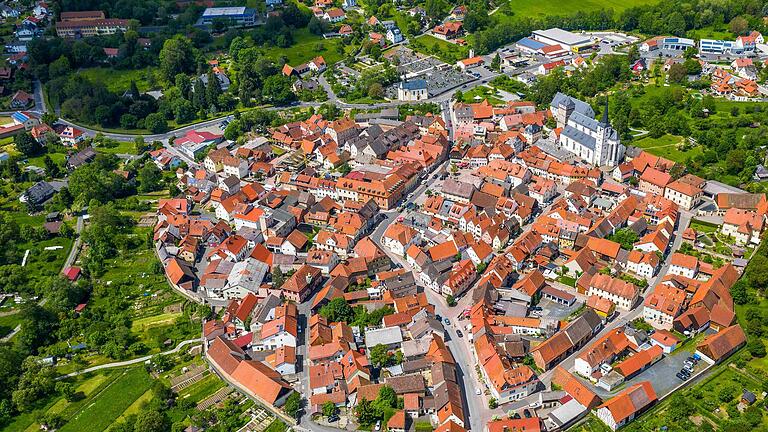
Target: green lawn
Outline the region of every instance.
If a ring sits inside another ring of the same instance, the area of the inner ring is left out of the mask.
[[[287,425],[279,419],[275,419],[264,431],[265,432],[285,432],[287,429]]]
[[[171,324],[183,314],[180,313],[165,313],[167,314],[156,315],[132,321],[131,331],[142,332],[155,327],[164,326]]]
[[[201,402],[211,396],[226,385],[216,374],[209,374],[204,378],[190,386],[185,388],[179,392],[178,399],[188,399],[196,403]]]
[[[709,26],[704,28],[693,30],[688,31],[687,37],[695,39],[717,39],[732,40],[736,37],[728,30],[725,24],[718,26]]]
[[[415,38],[409,46],[412,49],[426,55],[434,55],[446,63],[453,64],[460,59],[466,58],[468,54],[468,47],[462,46],[442,40],[430,35],[425,34]]]
[[[288,64],[295,66],[299,64],[304,63],[318,56],[322,56],[328,65],[332,65],[344,58],[346,56],[338,50],[339,47],[350,52],[355,48],[342,46],[340,38],[328,39],[324,39],[320,36],[312,34],[306,28],[302,28],[293,32],[295,44],[288,48],[283,48],[275,46],[269,47],[264,47],[263,51],[265,56],[269,57],[276,60],[284,56],[288,58]]]
[[[632,145],[642,148],[652,154],[666,158],[679,163],[685,163],[688,159],[696,156],[702,152],[701,148],[697,146],[687,150],[680,149],[679,145],[683,143],[683,138],[678,136],[668,135],[664,135],[658,138],[647,137],[637,140],[631,142]]]
[[[507,15],[510,10],[515,16],[540,18],[552,15],[570,15],[579,12],[588,12],[603,9],[612,9],[616,13],[620,12],[631,7],[639,6],[657,3],[657,0],[568,0],[561,1],[554,0],[511,0],[508,4],[504,6],[502,11]]]
[[[124,371],[115,381],[95,395],[91,402],[76,414],[69,418],[68,423],[60,429],[61,432],[100,431],[106,430],[119,417],[140,397],[149,389],[152,383],[152,379],[143,368],[132,368]]]
[[[478,103],[487,100],[492,105],[500,105],[504,103],[502,99],[500,99],[499,94],[492,88],[485,86],[477,86],[463,93],[463,97],[462,100],[467,103]]]
[[[20,319],[18,313],[0,317],[0,337],[3,337],[12,331],[16,326],[20,324]]]
[[[157,79],[157,70],[153,68],[140,69],[136,70],[127,70],[98,67],[94,68],[83,69],[78,72],[79,75],[87,78],[92,81],[102,83],[111,91],[119,94],[130,89],[130,85],[131,81],[135,81],[139,91],[144,92],[152,89],[151,81],[147,75],[151,74]]]

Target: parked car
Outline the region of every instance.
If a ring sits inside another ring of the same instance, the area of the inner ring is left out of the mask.
[[[381,429],[381,422],[382,421],[378,420],[375,425],[375,426],[374,430],[376,431],[380,431]]]
[[[475,394],[479,396],[480,394],[481,396],[481,391],[479,387],[475,389]]]

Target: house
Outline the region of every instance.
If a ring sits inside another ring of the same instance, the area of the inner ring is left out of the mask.
[[[326,10],[323,16],[323,18],[331,23],[335,23],[340,22],[346,19],[346,14],[342,9],[338,8],[331,8]]]
[[[433,36],[439,39],[446,40],[451,40],[456,38],[462,34],[463,30],[462,28],[463,26],[461,22],[451,21],[446,23],[438,25],[433,28],[432,32]]]
[[[627,257],[627,263],[626,267],[628,271],[632,272],[641,277],[650,280],[655,274],[659,266],[660,262],[658,255],[654,253],[643,252],[638,250],[631,250]]]
[[[463,71],[477,67],[482,66],[486,61],[480,56],[475,56],[467,59],[459,60],[456,65]]]
[[[714,334],[708,336],[696,346],[696,353],[706,360],[711,363],[719,363],[746,344],[746,337],[744,332],[738,324],[724,329]]]
[[[636,417],[644,412],[657,401],[657,396],[650,382],[643,381],[628,388],[598,407],[597,406],[596,413],[597,417],[607,425],[612,430],[616,430],[632,421]]]
[[[669,331],[661,329],[663,330],[657,330],[651,337],[651,343],[652,345],[661,347],[665,354],[669,354],[674,351],[681,342],[679,338]]]
[[[699,270],[699,262],[697,258],[693,256],[687,255],[677,252],[672,254],[670,261],[670,266],[667,274],[676,274],[691,279],[695,279]]]
[[[667,184],[664,194],[664,197],[672,201],[685,210],[690,210],[696,206],[702,195],[702,189],[689,183],[677,180]]]
[[[282,296],[292,301],[300,303],[306,300],[312,292],[322,281],[321,269],[304,264],[289,278],[288,278],[280,288]]]
[[[18,90],[11,98],[11,107],[17,109],[21,108],[25,108],[29,106],[34,103],[34,97],[22,90]]]
[[[405,256],[407,250],[410,245],[417,240],[417,232],[412,228],[406,225],[399,223],[394,223],[389,226],[382,236],[382,245],[390,250],[398,256]]]
[[[607,299],[613,302],[619,308],[625,310],[631,310],[639,296],[639,291],[634,284],[604,274],[596,273],[590,281],[588,295],[594,295],[598,297]]]
[[[192,159],[195,159],[197,155],[201,154],[211,145],[220,143],[223,139],[223,135],[216,134],[205,131],[190,130],[184,136],[174,139],[174,146],[178,147],[180,151]]]
[[[732,237],[738,245],[756,244],[760,244],[760,236],[765,226],[765,218],[757,213],[757,212],[735,208],[730,208],[725,213],[720,232],[726,236]]]
[[[644,300],[643,319],[655,328],[668,330],[672,328],[674,321],[682,312],[686,302],[686,293],[682,290],[666,284],[661,284]]]
[[[523,432],[538,432],[542,431],[542,420],[538,417],[533,417],[529,418],[510,418],[491,420],[486,425],[485,432],[514,432],[518,431]]]
[[[403,35],[398,27],[392,27],[387,30],[386,35],[386,39],[392,43],[393,44],[397,44],[403,41],[404,39]]]
[[[72,126],[66,126],[60,131],[58,135],[63,145],[76,146],[80,142],[82,142],[86,137],[83,131],[79,129]]]
[[[296,365],[297,361],[296,352],[296,348],[291,346],[280,346],[271,354],[266,357],[266,362],[282,376],[296,374]]]
[[[286,399],[293,391],[292,387],[285,381],[277,371],[272,369],[266,364],[259,361],[247,360],[242,360],[231,374],[232,379],[241,389],[245,389],[247,394],[257,400],[270,406],[279,407],[285,404]]]

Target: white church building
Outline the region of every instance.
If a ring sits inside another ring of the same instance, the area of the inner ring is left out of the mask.
[[[553,99],[550,106],[551,111],[557,122],[557,126],[562,129],[560,134],[558,143],[559,147],[576,155],[584,162],[597,166],[617,166],[624,157],[625,146],[621,144],[618,132],[611,127],[608,121],[607,103],[601,121],[596,120],[592,107],[587,103],[558,92]]]

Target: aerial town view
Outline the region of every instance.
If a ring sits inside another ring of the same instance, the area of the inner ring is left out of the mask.
[[[0,23],[4,60],[0,66],[0,431],[123,432],[445,432],[768,431],[768,41],[767,0],[113,0],[1,0]]]

